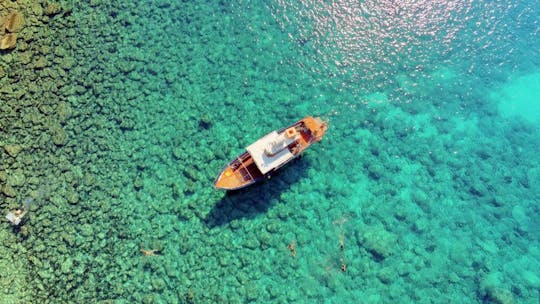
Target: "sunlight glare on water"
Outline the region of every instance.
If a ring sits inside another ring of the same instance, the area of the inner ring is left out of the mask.
[[[534,9],[528,5],[522,7],[516,3],[476,3],[472,1],[458,0],[438,2],[428,1],[354,1],[346,0],[330,2],[324,1],[307,1],[293,2],[278,0],[269,6],[275,20],[296,44],[305,61],[311,64],[296,61],[296,65],[309,67],[309,72],[323,79],[334,78],[335,83],[354,92],[373,91],[395,85],[394,77],[396,72],[419,75],[429,77],[426,71],[435,69],[446,62],[464,64],[463,73],[472,73],[485,67],[479,65],[478,58],[491,61],[485,63],[490,70],[495,60],[498,65],[510,64],[514,49],[512,36],[525,24],[530,24]],[[496,56],[483,56],[482,52],[487,52],[497,49]],[[363,91],[356,85],[363,80]]]
[[[433,47],[448,48],[465,21],[461,17],[471,8],[467,1],[449,1],[442,3],[435,3],[431,1],[419,1],[414,3],[407,1],[372,1],[362,2],[352,1],[320,2],[304,1],[293,5],[288,1],[278,1],[273,11],[282,28],[289,31],[292,39],[296,40],[306,53],[316,58],[320,65],[320,72],[325,69],[331,69],[342,75],[352,73],[355,78],[376,77],[382,73],[388,73],[391,67],[400,64],[407,68],[415,68],[411,64],[420,64],[431,51]],[[415,57],[414,61],[409,60],[411,56]]]

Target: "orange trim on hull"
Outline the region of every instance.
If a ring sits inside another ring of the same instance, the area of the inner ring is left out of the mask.
[[[279,161],[279,162],[266,154],[266,158],[270,157],[270,161],[265,160],[261,165],[260,155],[253,156],[249,153],[258,153],[257,149],[253,149],[247,148],[248,150],[227,165],[222,171],[214,183],[215,189],[236,190],[248,186],[262,179],[290,161],[299,155],[313,143],[321,140],[328,128],[328,124],[319,118],[308,116],[292,125],[279,131],[270,133],[265,137],[254,143],[250,147],[258,144],[263,140],[267,139],[267,136],[274,134],[275,138],[280,138],[277,134],[281,134],[292,140],[287,141],[286,146],[282,149],[289,149],[290,158]],[[261,171],[260,167],[262,164],[265,170]],[[268,164],[274,166],[269,169]],[[266,174],[261,173],[266,171]]]
[[[228,166],[218,178],[214,184],[215,188],[228,189],[232,190],[233,189],[237,189],[241,187],[245,186],[250,183],[246,183],[243,178],[241,174],[237,171],[235,172],[229,167]]]

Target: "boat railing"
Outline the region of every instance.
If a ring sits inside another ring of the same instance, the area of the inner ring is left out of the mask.
[[[241,174],[244,180],[254,180],[253,176],[251,174],[247,168],[244,164],[243,160],[240,158],[237,159],[237,160],[240,166],[240,167],[238,170]]]
[[[243,179],[247,181],[250,180],[254,180],[254,179],[247,168],[246,167],[242,165],[242,168],[239,169],[240,174],[242,175]]]

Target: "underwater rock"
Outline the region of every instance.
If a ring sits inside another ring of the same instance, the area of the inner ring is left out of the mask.
[[[22,149],[22,146],[21,146],[17,144],[8,144],[4,146],[4,148],[5,152],[12,157],[16,157]]]
[[[8,16],[6,21],[5,24],[5,28],[7,31],[12,33],[20,31],[23,28],[24,24],[24,18],[19,12],[15,11]]]
[[[47,65],[47,60],[45,56],[40,56],[36,61],[34,64],[34,68],[37,69],[42,69],[46,67]]]
[[[58,117],[59,121],[64,122],[70,118],[72,114],[72,110],[69,104],[68,104],[64,102],[60,102],[58,105],[56,112]]]
[[[16,197],[16,192],[14,188],[12,186],[8,185],[4,185],[2,188],[2,192],[5,196],[10,197]]]
[[[281,227],[278,222],[272,221],[266,225],[266,230],[271,234],[279,233],[281,231]]]
[[[395,272],[389,267],[385,267],[381,269],[380,269],[378,273],[376,274],[378,279],[384,284],[389,284],[397,279],[396,276]]]
[[[489,289],[486,291],[485,298],[487,298],[489,303],[504,304],[511,304],[515,303],[513,296],[511,291],[506,289],[500,288],[495,288],[493,289]]]
[[[17,40],[17,34],[15,33],[10,33],[12,34],[8,34],[1,39],[0,42],[0,50],[5,50],[14,48],[16,44]]]
[[[15,170],[8,176],[7,184],[11,186],[18,187],[24,185],[26,179],[24,174],[23,170],[19,169]]]
[[[33,2],[29,4],[28,10],[30,13],[30,15],[38,16],[42,16],[43,14],[43,8],[41,4],[42,3],[35,2]]]
[[[396,237],[382,228],[369,227],[359,233],[358,240],[360,240],[360,245],[362,246],[376,258],[379,259],[383,259],[389,256],[392,252],[396,241]]]
[[[77,204],[79,201],[79,197],[77,193],[78,192],[72,191],[70,192],[69,192],[66,199],[71,204]]]
[[[67,142],[67,134],[63,128],[59,127],[57,127],[56,129],[55,127],[53,138],[52,136],[53,141],[56,146],[62,146],[66,144]]]
[[[260,298],[259,289],[253,284],[248,284],[245,288],[245,293],[246,299],[250,302],[255,301]]]
[[[61,263],[61,272],[64,274],[68,274],[72,272],[73,264],[73,260],[72,260],[69,258],[68,258]]]
[[[21,237],[25,239],[29,237],[31,232],[30,233],[30,228],[27,226],[21,226],[19,232],[20,230],[20,233]]]
[[[45,14],[50,17],[60,13],[62,9],[62,7],[57,3],[52,2],[48,4],[45,10]]]
[[[449,256],[452,261],[458,265],[461,265],[469,267],[472,262],[472,260],[470,256],[469,248],[468,248],[466,243],[460,242],[455,242],[450,245],[449,250]]]
[[[479,283],[479,294],[486,298],[487,298],[496,303],[511,303],[504,300],[503,298],[507,298],[503,295],[505,294],[503,286],[503,274],[500,272],[493,272],[486,275]]]
[[[160,292],[161,292],[166,288],[166,284],[164,280],[160,278],[154,278],[151,280],[151,284],[153,288],[153,290]]]
[[[260,244],[258,240],[253,236],[252,236],[245,240],[245,241],[243,245],[247,248],[252,250],[256,249],[260,247]]]
[[[511,212],[512,216],[512,217],[518,225],[519,228],[524,231],[528,231],[529,230],[530,222],[529,218],[528,213],[524,207],[520,205],[517,205],[513,207]]]
[[[533,288],[534,289],[539,289],[540,287],[540,277],[532,271],[527,270],[523,272],[522,276],[527,285]]]

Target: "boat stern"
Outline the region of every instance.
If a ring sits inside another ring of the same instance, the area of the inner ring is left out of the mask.
[[[318,142],[322,139],[324,135],[328,128],[328,123],[320,118],[318,117],[313,117],[309,116],[305,118],[304,117],[303,121],[306,127],[311,131],[314,141]]]

